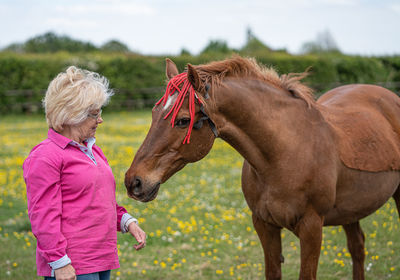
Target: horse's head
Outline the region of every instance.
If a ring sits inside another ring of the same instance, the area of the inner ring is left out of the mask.
[[[152,123],[149,131],[144,141],[136,154],[130,167],[125,175],[125,184],[129,197],[145,202],[151,201],[157,196],[160,185],[181,169],[188,163],[198,161],[208,154],[215,140],[216,131],[208,117],[206,102],[211,100],[208,93],[208,86],[203,83],[194,67],[189,64],[187,73],[178,74],[177,66],[167,58],[166,74],[169,81],[165,95],[155,106],[152,111]]]

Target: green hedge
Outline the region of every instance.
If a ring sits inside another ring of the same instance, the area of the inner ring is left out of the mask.
[[[23,111],[25,107],[17,105],[28,102],[39,104],[48,83],[60,72],[65,70],[67,66],[73,65],[98,72],[108,78],[112,87],[117,91],[112,101],[113,108],[119,108],[128,101],[152,99],[149,103],[138,103],[150,107],[154,100],[162,95],[162,89],[165,85],[165,56],[143,56],[139,55],[99,53],[81,54],[58,53],[54,54],[19,54],[2,52],[0,56],[0,112]],[[317,94],[325,91],[338,84],[359,83],[379,83],[400,82],[400,56],[386,57],[367,57],[335,55],[316,56],[312,55],[302,56],[293,56],[286,53],[272,52],[263,52],[252,55],[262,64],[274,67],[279,73],[302,72],[311,66],[311,75],[304,81],[316,90]],[[228,57],[232,54],[219,54],[207,55],[195,56],[186,55],[169,57],[177,64],[179,70],[183,71],[187,63],[200,64]],[[148,88],[154,88],[151,94],[146,93]],[[30,90],[24,93],[14,92],[21,90]],[[399,88],[390,88],[395,91]],[[37,110],[41,106],[36,106]]]

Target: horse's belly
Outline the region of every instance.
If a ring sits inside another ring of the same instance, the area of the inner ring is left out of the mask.
[[[344,166],[338,179],[335,205],[327,214],[325,217],[325,225],[339,225],[353,223],[373,213],[383,205],[394,194],[400,183],[400,171],[371,172],[361,171],[345,167]]]

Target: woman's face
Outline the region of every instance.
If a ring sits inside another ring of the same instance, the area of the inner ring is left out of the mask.
[[[80,124],[77,127],[79,134],[79,138],[83,140],[85,140],[89,138],[94,137],[96,132],[97,126],[103,122],[103,120],[101,116],[101,109],[96,109],[98,110],[93,110],[89,111],[88,117]]]

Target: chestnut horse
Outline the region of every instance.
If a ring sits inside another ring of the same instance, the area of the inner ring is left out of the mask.
[[[260,66],[255,60],[236,56],[229,59],[196,66],[188,65],[187,71],[179,75],[175,64],[167,58],[166,74],[169,80],[167,92],[152,110],[152,126],[125,176],[125,183],[129,197],[145,202],[152,200],[157,196],[160,185],[187,164],[202,159],[210,150],[216,137],[220,137],[238,151],[244,158],[242,174],[242,188],[245,198],[252,213],[253,223],[262,244],[265,260],[265,275],[267,279],[281,279],[281,228],[287,228],[300,239],[301,254],[300,279],[316,279],[322,238],[322,227],[328,225],[342,225],[346,233],[348,247],[353,263],[353,279],[364,279],[364,236],[359,220],[373,213],[392,196],[400,210],[400,98],[389,90],[373,85],[349,85],[336,88],[324,94],[318,101],[314,100],[311,90],[299,81],[307,74],[292,74],[279,76],[274,70]]]

